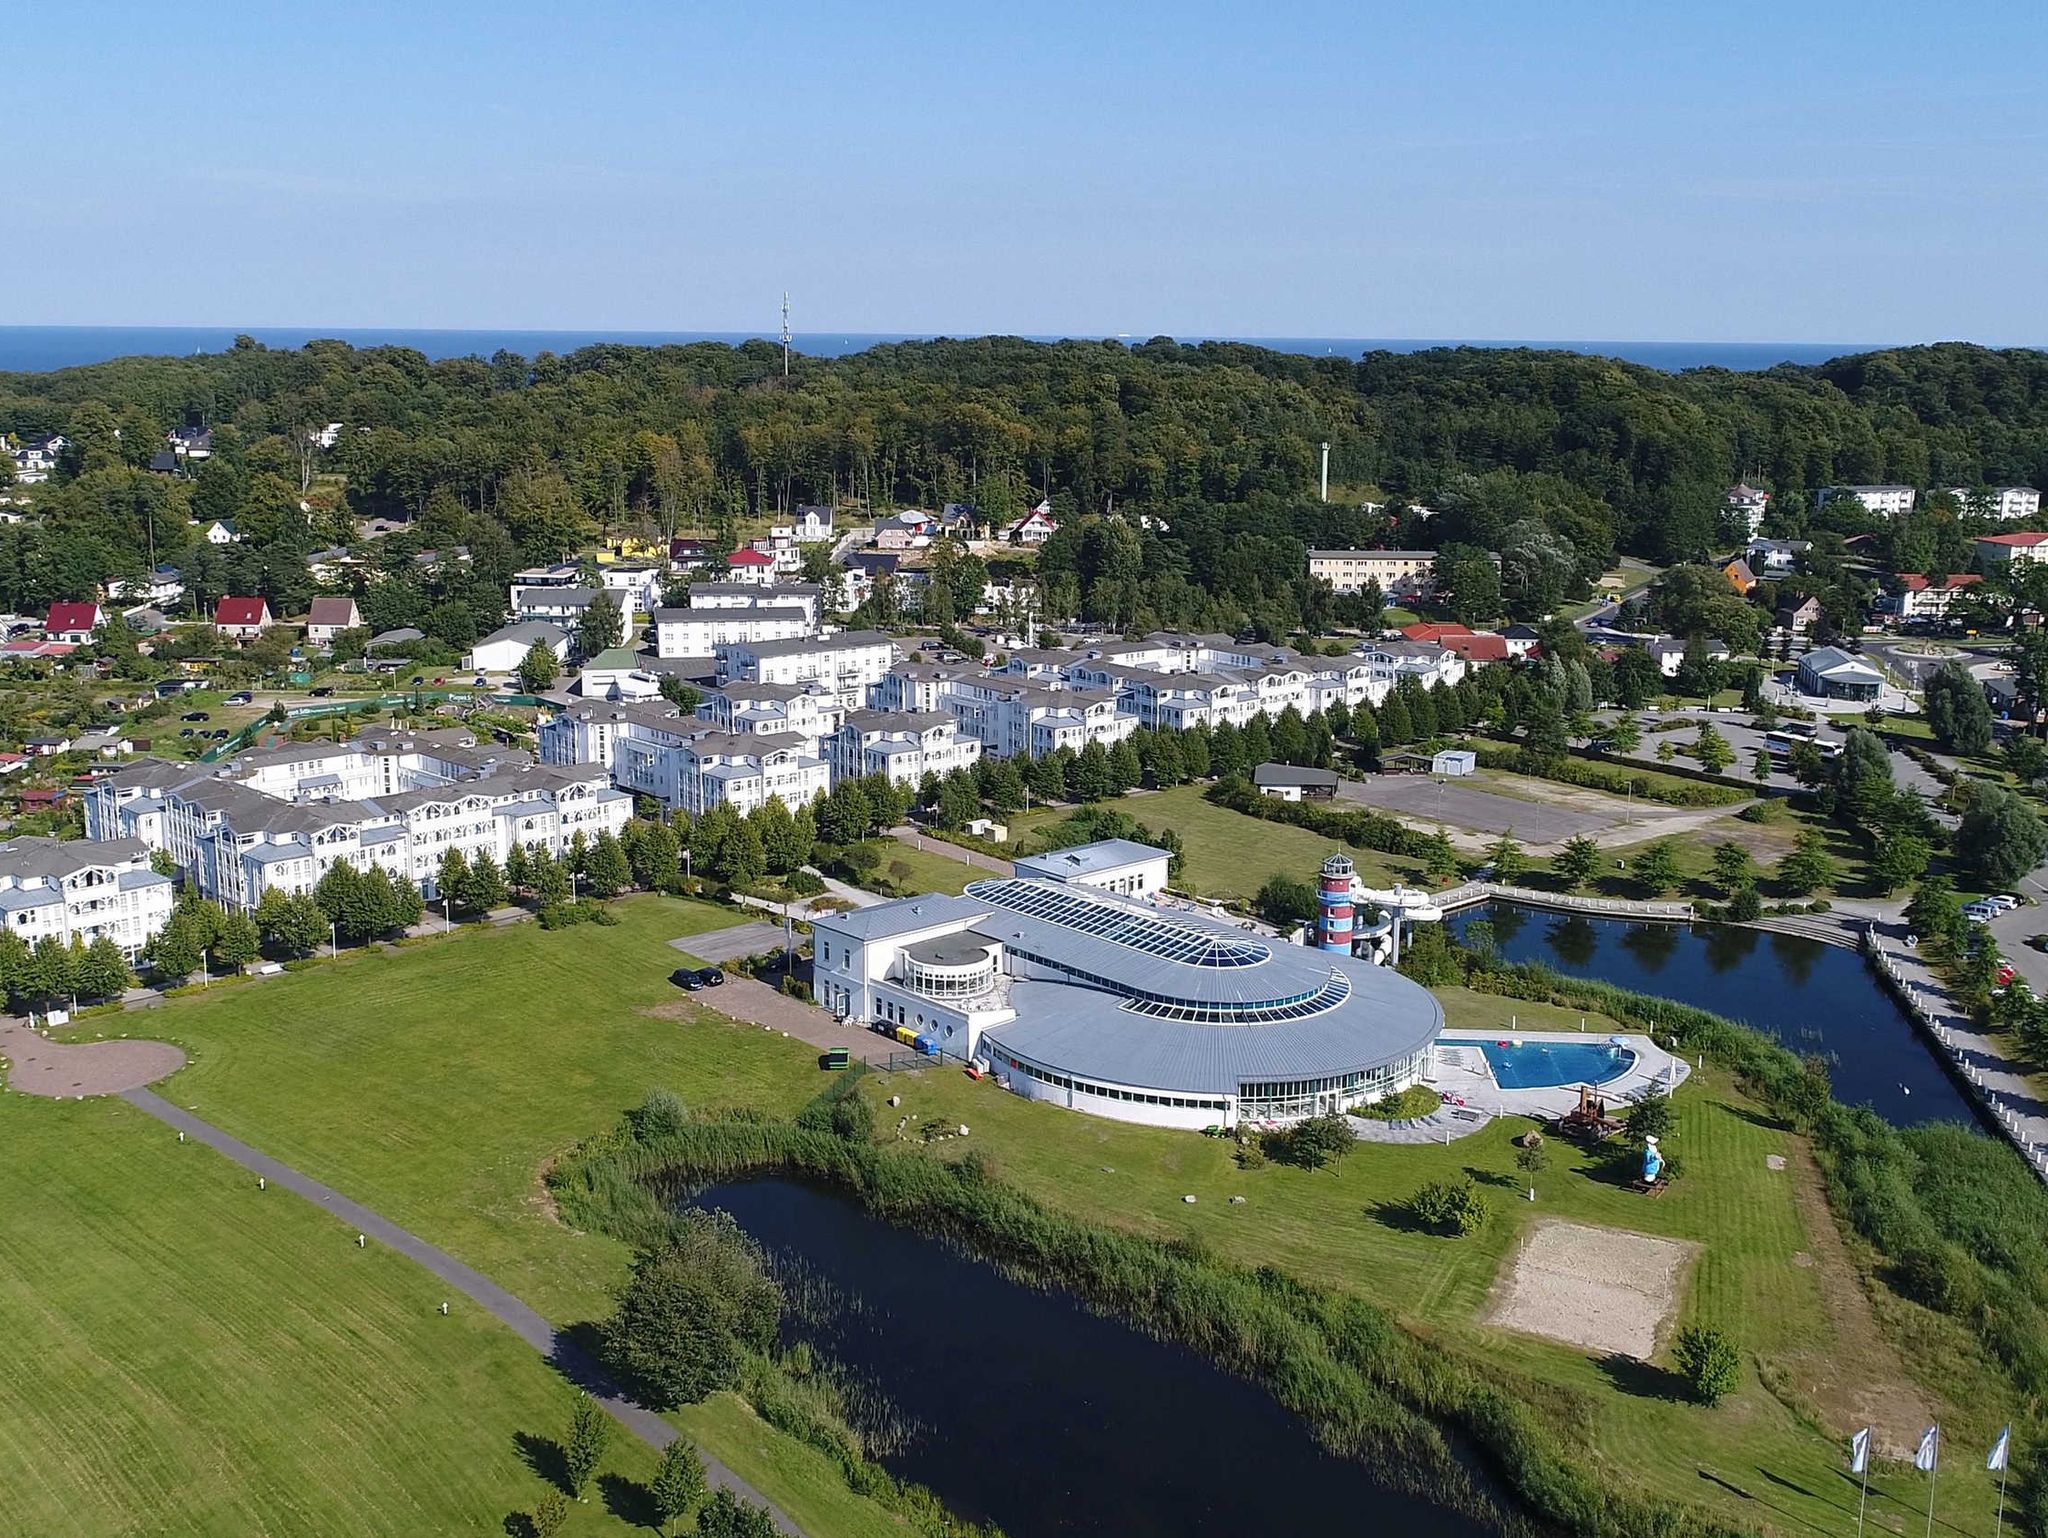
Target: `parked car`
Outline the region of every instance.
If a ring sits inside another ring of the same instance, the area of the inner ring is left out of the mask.
[[[183,727],[178,735],[184,738],[192,738],[195,734],[194,728],[189,727]]]
[[[697,969],[682,967],[672,972],[670,982],[686,991],[697,991],[703,986]]]
[[[324,698],[330,696],[335,692],[333,686],[318,686],[309,691],[311,696],[317,698]]]
[[[1995,894],[1983,900],[1988,903],[1996,906],[2001,911],[2012,911],[2022,906],[2022,899],[2014,894]]]
[[[1996,982],[2001,988],[2010,985],[2017,977],[2016,969],[2008,963],[2002,963],[1998,969],[1996,975]]]
[[[201,710],[184,713],[181,719],[187,722],[198,722],[210,720],[210,712]]]
[[[721,986],[725,979],[722,969],[713,966],[700,969],[695,973],[700,985],[710,987]]]
[[[253,703],[253,695],[248,691],[239,691],[228,696],[226,701],[228,705],[245,706]]]
[[[424,683],[424,675],[414,675],[410,681],[412,686],[418,686]]]
[[[478,688],[488,688],[488,679],[482,675],[477,675],[473,681],[473,687]]]

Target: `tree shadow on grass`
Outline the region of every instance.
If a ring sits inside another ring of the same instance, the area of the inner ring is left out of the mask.
[[[599,1476],[597,1483],[606,1508],[615,1518],[630,1525],[650,1529],[660,1529],[661,1519],[650,1489],[643,1483],[615,1473],[606,1473]]]
[[[534,1474],[553,1487],[570,1494],[565,1448],[553,1439],[522,1431],[514,1433],[514,1442],[522,1458]]]
[[[1462,1172],[1476,1184],[1492,1188],[1518,1190],[1522,1188],[1522,1182],[1515,1176],[1502,1172],[1486,1170],[1467,1164]]]
[[[1684,1380],[1669,1370],[1621,1353],[1611,1353],[1598,1361],[1598,1368],[1616,1390],[1633,1397],[1670,1401],[1684,1400],[1689,1396]]]
[[[507,1514],[503,1523],[504,1538],[538,1538],[538,1529],[531,1514],[524,1511],[515,1511]]]
[[[1397,1232],[1419,1234],[1435,1233],[1435,1229],[1418,1219],[1405,1201],[1386,1200],[1372,1204],[1365,1209],[1365,1215],[1387,1228]]]

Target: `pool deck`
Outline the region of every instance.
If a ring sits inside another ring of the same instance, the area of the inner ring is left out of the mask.
[[[1636,1057],[1629,1070],[1597,1086],[1611,1104],[1629,1105],[1653,1088],[1669,1094],[1690,1077],[1691,1066],[1644,1035],[1629,1033],[1446,1030],[1439,1038],[1431,1086],[1452,1098],[1452,1103],[1498,1115],[1515,1115],[1548,1120],[1574,1110],[1579,1102],[1577,1084],[1509,1090],[1499,1086],[1480,1044],[1504,1041],[1528,1043],[1600,1044],[1615,1034]]]

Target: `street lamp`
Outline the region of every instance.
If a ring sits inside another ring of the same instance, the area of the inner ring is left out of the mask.
[[[201,956],[202,962],[202,988],[204,989],[210,985],[209,954],[206,948],[202,948]]]
[[[450,899],[444,897],[443,901],[444,913],[444,935],[452,930],[452,915],[450,905]]]
[[[338,922],[330,922],[330,959],[335,959],[338,955]]]

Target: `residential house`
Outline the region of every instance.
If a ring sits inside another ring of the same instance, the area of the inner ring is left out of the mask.
[[[942,778],[957,769],[972,768],[982,754],[982,742],[961,733],[956,718],[944,711],[913,713],[865,710],[849,713],[843,724],[826,742],[833,783],[880,774],[896,785],[917,786],[928,773]]]
[[[340,632],[362,628],[362,618],[355,599],[347,595],[315,597],[310,604],[306,628],[306,639],[311,645],[330,647]]]
[[[1261,795],[1289,802],[1308,800],[1334,800],[1339,781],[1338,773],[1331,770],[1263,762],[1255,768],[1252,775],[1253,786]]]
[[[664,586],[662,573],[650,566],[607,565],[600,570],[600,584],[613,598],[629,621],[635,613],[650,613],[659,604]]]
[[[1500,633],[1510,657],[1519,660],[1539,653],[1541,649],[1541,638],[1539,632],[1530,625],[1518,623],[1504,628]]]
[[[171,430],[166,436],[166,441],[179,459],[203,460],[210,457],[212,445],[211,431],[206,426],[186,425]]]
[[[717,650],[717,677],[721,686],[734,680],[816,686],[822,691],[839,696],[850,709],[865,704],[868,688],[885,675],[896,659],[896,646],[890,637],[878,631],[853,631],[829,637],[807,637],[721,644]]]
[[[793,641],[814,635],[817,628],[812,610],[794,601],[787,605],[735,606],[727,605],[681,608],[658,607],[652,615],[657,657],[668,659],[712,659],[724,645]],[[752,588],[764,594],[774,589]]]
[[[255,639],[274,623],[266,599],[259,597],[240,597],[228,596],[220,599],[216,607],[213,625],[225,636],[245,642]]]
[[[793,514],[792,534],[797,543],[806,544],[830,541],[835,537],[835,516],[833,506],[819,504],[798,505]]]
[[[199,527],[200,537],[208,543],[217,547],[239,542],[241,537],[232,520],[213,520],[200,526],[195,519],[195,526]]]
[[[593,586],[541,586],[514,588],[513,617],[515,622],[543,621],[573,629],[596,600],[599,591]]]
[[[1810,541],[1796,540],[1769,540],[1752,538],[1747,545],[1744,558],[1753,572],[1766,577],[1793,572],[1799,569],[1812,546]]]
[[[1687,639],[1675,637],[1659,637],[1647,643],[1644,649],[1664,677],[1675,677],[1681,668],[1691,643]],[[1707,661],[1721,662],[1729,660],[1732,653],[1726,643],[1717,639],[1704,641],[1704,655]]]
[[[1890,605],[1903,620],[1937,619],[1947,616],[1956,603],[1985,580],[1980,573],[1951,574],[1937,580],[1915,573],[1903,573],[1897,577],[1897,590]]]
[[[671,566],[678,570],[699,568],[710,564],[713,556],[709,541],[701,538],[675,537],[668,542],[668,558]]]
[[[1723,565],[1721,569],[1724,576],[1738,595],[1747,598],[1757,584],[1758,578],[1744,558],[1736,558]]]
[[[33,436],[19,441],[19,446],[11,450],[15,481],[23,486],[45,483],[56,466],[69,440],[59,435]]]
[[[75,645],[89,645],[104,622],[104,615],[98,602],[53,602],[44,623],[44,634],[47,640]]]
[[[144,601],[159,605],[175,603],[185,592],[185,584],[181,572],[174,566],[160,564],[145,578],[113,578],[107,584],[107,595],[110,600],[133,602]]]
[[[764,586],[771,585],[777,576],[775,556],[750,548],[744,548],[732,552],[724,558],[731,582]]]
[[[1041,501],[1038,505],[1003,530],[1002,538],[1009,543],[1029,547],[1041,546],[1061,527],[1053,514],[1050,501]]]
[[[1775,624],[1777,629],[1788,634],[1806,634],[1822,619],[1823,608],[1817,597],[1807,596],[1779,606],[1775,616]]]

